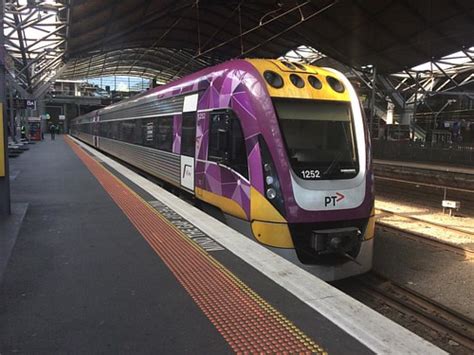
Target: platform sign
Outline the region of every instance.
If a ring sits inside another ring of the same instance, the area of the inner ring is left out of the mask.
[[[5,149],[4,132],[3,111],[3,105],[4,104],[0,103],[0,177],[4,177],[5,175],[5,156],[6,154]]]
[[[26,108],[29,109],[36,110],[36,101],[34,100],[26,100]]]
[[[181,157],[181,186],[182,186],[194,192],[194,157],[182,156]]]

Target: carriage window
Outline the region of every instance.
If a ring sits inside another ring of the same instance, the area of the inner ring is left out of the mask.
[[[121,140],[126,142],[129,143],[134,143],[134,138],[135,122],[133,121],[123,121],[121,125]]]
[[[113,122],[107,122],[105,127],[106,127],[106,137],[109,138],[113,138],[112,131]]]
[[[153,119],[144,119],[142,122],[142,144],[146,146],[153,147],[155,147],[155,123]]]
[[[183,113],[182,120],[181,146],[181,154],[195,157],[195,147],[196,125],[196,111],[191,113]]]
[[[110,134],[111,134],[110,138],[117,140],[119,140],[120,136],[120,122],[112,122],[111,125],[111,130]]]
[[[134,121],[135,126],[134,131],[134,139],[133,143],[136,144],[142,144],[143,140],[142,121],[142,119],[137,119],[135,120]]]
[[[101,137],[105,137],[108,138],[108,122],[101,122],[99,125],[99,134]]]
[[[172,151],[173,135],[173,117],[162,117],[158,118],[157,131],[157,142],[158,140],[157,148],[167,151]]]
[[[248,179],[248,172],[247,157],[244,138],[239,120],[235,116],[232,112],[223,112],[221,113],[213,113],[210,117],[209,142],[209,147],[208,156],[209,160],[216,161],[233,169]]]

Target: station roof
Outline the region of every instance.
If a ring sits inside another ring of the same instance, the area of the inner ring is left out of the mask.
[[[310,46],[345,64],[356,67],[370,64],[375,65],[379,73],[393,73],[446,55],[474,45],[474,2],[470,0],[437,1],[433,0],[363,0],[316,1],[272,0],[249,1],[241,0],[101,0],[63,0],[71,2],[66,54],[66,66],[61,78],[81,78],[108,75],[129,75],[145,77],[154,77],[163,82],[187,74],[203,67],[236,57],[266,57],[275,58],[301,45]]]

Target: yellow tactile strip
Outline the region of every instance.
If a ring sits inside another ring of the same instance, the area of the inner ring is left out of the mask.
[[[319,346],[264,300],[194,242],[188,238],[139,196],[87,154],[68,137],[66,140],[73,150],[89,169],[112,198],[173,273],[192,298],[225,339],[234,351],[244,353],[325,353],[323,349]]]

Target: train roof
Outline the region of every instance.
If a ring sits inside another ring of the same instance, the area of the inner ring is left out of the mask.
[[[98,110],[88,114],[90,116],[94,114],[116,109],[147,98],[166,94],[170,91],[174,91],[184,85],[189,85],[197,80],[202,79],[213,72],[221,70],[232,69],[242,69],[246,64],[250,64],[263,76],[266,71],[270,71],[277,72],[283,79],[284,85],[280,88],[275,88],[264,81],[271,97],[279,97],[309,99],[321,99],[343,101],[349,101],[349,96],[347,90],[340,92],[335,91],[327,81],[327,77],[336,77],[341,74],[333,72],[329,69],[305,64],[294,63],[283,60],[263,59],[237,59],[227,61],[218,65],[206,68],[187,76],[161,86],[156,87],[127,99]],[[322,83],[321,88],[314,90],[301,90],[292,83],[292,76],[295,75],[302,78],[304,82],[304,86],[309,85],[308,80],[309,76],[316,77]]]

